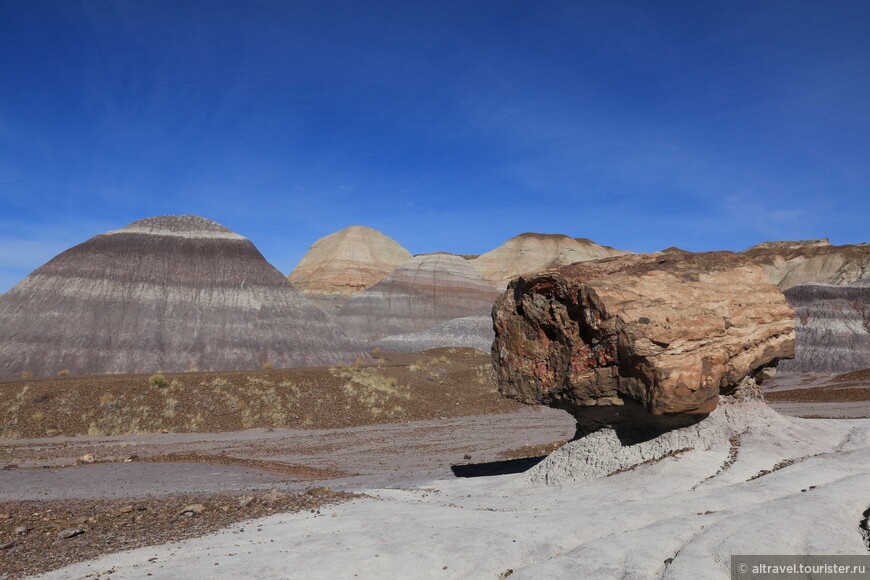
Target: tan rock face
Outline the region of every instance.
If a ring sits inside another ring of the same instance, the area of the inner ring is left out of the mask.
[[[226,370],[260,368],[267,362],[277,367],[306,366],[350,362],[364,353],[360,345],[346,338],[326,316],[300,295],[280,272],[270,265],[249,240],[210,220],[195,216],[164,216],[137,221],[124,228],[99,235],[53,258],[0,298],[0,377],[15,377],[27,372],[40,377],[68,370],[73,374],[202,370]]]
[[[411,254],[393,239],[371,228],[360,226],[351,226],[316,241],[288,277],[298,290],[329,314],[334,314],[354,295],[374,285],[399,266],[412,258]]]
[[[355,296],[343,307],[336,317],[336,323],[351,335],[367,341],[377,340],[386,336],[410,333],[428,330],[448,320],[482,313],[490,309],[499,292],[485,281],[462,257],[450,254],[437,253],[418,256],[405,263],[377,284]]]
[[[769,282],[762,269],[744,257],[728,252],[694,254],[678,250],[648,255],[635,255],[571,265],[554,272],[515,280],[496,303],[492,314],[497,335],[492,350],[501,393],[527,403],[549,404],[577,413],[584,409],[638,403],[651,415],[707,414],[716,407],[720,390],[732,389],[744,377],[778,360],[793,357],[795,338],[794,312],[778,289]]]
[[[525,233],[512,238],[499,247],[472,260],[472,264],[489,283],[500,289],[506,288],[509,281],[520,275],[527,275],[561,267],[574,263],[627,254],[626,252],[599,245],[587,239],[575,239],[564,235]]]
[[[770,242],[756,245],[742,253],[763,267],[770,280],[784,290],[801,284],[816,283],[840,285],[849,285],[860,279],[870,277],[870,244],[834,246],[826,239],[821,240]]]

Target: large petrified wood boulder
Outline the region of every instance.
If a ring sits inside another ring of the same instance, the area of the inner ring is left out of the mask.
[[[746,376],[793,355],[795,342],[795,315],[779,290],[769,281],[762,269],[746,258],[730,252],[692,253],[677,250],[647,255],[632,255],[570,265],[557,271],[514,280],[492,309],[495,332],[492,354],[501,393],[527,403],[545,404],[569,410],[579,417],[591,409],[625,415],[639,412],[645,416],[705,416],[717,406],[720,391],[729,391]]]

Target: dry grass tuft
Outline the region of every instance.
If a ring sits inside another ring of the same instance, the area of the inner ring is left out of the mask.
[[[148,379],[149,385],[159,388],[165,388],[169,386],[169,382],[164,374],[159,372],[151,375]]]

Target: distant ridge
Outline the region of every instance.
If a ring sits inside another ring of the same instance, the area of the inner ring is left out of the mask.
[[[784,290],[801,284],[816,283],[843,285],[851,284],[862,278],[870,277],[870,246],[863,244],[835,246],[826,239],[814,240],[766,242],[747,249],[743,253],[764,268],[770,280]]]
[[[606,246],[603,246],[584,238],[574,238],[560,234],[545,234],[528,232],[513,237],[497,248],[483,254],[470,262],[489,283],[500,289],[506,288],[509,281],[518,276],[542,271],[567,265],[572,263],[623,255],[629,253]]]

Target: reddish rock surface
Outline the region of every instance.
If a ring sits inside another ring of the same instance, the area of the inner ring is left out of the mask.
[[[795,340],[794,312],[778,289],[767,278],[762,269],[744,257],[729,252],[691,253],[677,250],[648,255],[634,255],[570,265],[555,272],[514,280],[492,309],[496,335],[492,353],[501,393],[527,403],[546,404],[576,412],[593,407],[615,409],[636,401],[651,415],[704,415],[717,406],[720,390],[732,389],[744,377],[765,366],[793,356]]]

